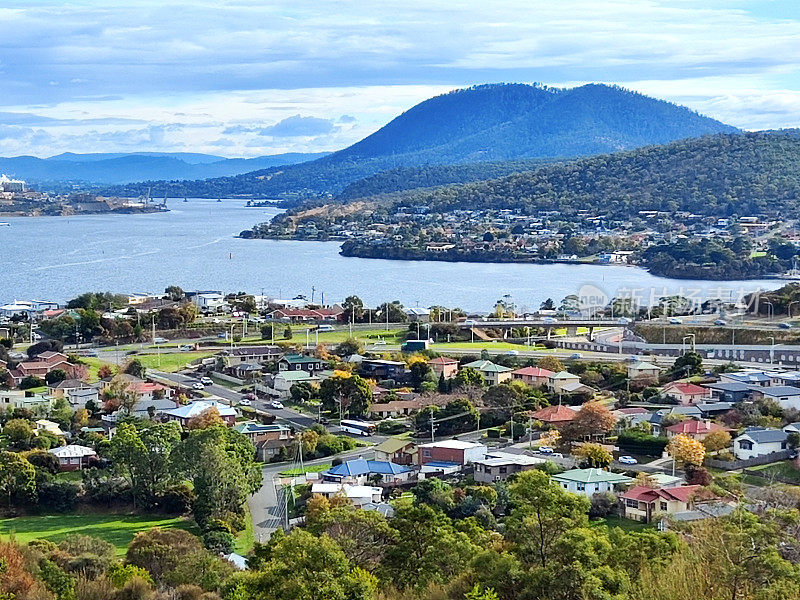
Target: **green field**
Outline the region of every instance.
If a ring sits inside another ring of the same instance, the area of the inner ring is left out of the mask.
[[[296,477],[308,472],[309,473],[316,473],[320,472],[325,471],[331,467],[331,463],[323,463],[325,464],[309,465],[302,469],[298,467],[285,470],[280,472],[280,475],[286,477]]]
[[[545,351],[544,348],[528,346],[503,342],[476,341],[475,343],[465,342],[455,342],[431,344],[430,349],[434,351],[443,352],[449,349],[468,350],[473,350],[478,353],[485,349],[490,352],[504,352],[509,350],[524,351],[528,350]]]
[[[595,527],[604,525],[610,527],[618,527],[626,531],[636,531],[651,528],[655,525],[615,516],[611,515],[610,516],[590,521],[590,526]]]
[[[197,535],[198,531],[193,521],[181,518],[173,518],[156,515],[90,514],[58,514],[0,519],[0,536],[5,537],[13,535],[19,542],[28,542],[35,539],[47,539],[57,543],[68,535],[76,533],[99,537],[114,545],[119,555],[123,555],[135,534],[153,527],[185,529]]]
[[[213,356],[215,352],[210,351],[200,352],[182,352],[166,353],[162,352],[160,356],[156,354],[141,354],[130,357],[140,360],[145,367],[151,369],[155,369],[166,372],[175,372],[185,368],[186,365],[196,360],[206,358]]]
[[[784,479],[788,482],[795,483],[800,483],[800,471],[789,462],[780,462],[776,463],[749,468],[748,471],[757,471],[759,475],[769,479],[774,476]]]

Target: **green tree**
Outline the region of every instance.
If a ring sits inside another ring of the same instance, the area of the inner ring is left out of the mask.
[[[33,436],[33,429],[30,422],[24,419],[12,419],[7,422],[3,428],[3,434],[8,440],[11,445],[18,448],[24,449],[28,447]]]
[[[274,331],[273,329],[274,325],[272,323],[268,323],[261,326],[261,338],[264,340],[268,340],[272,339],[274,335]]]
[[[289,340],[293,338],[293,333],[291,327],[287,325],[287,326],[284,331],[283,336],[285,340]]]
[[[45,382],[51,385],[58,383],[67,379],[67,374],[64,370],[60,369],[55,369],[45,374]]]
[[[336,374],[323,381],[320,385],[319,395],[325,410],[338,413],[340,401],[343,412],[352,416],[360,416],[366,414],[372,399],[372,390],[367,381],[358,375]]]
[[[36,502],[36,470],[32,464],[19,454],[11,452],[3,451],[0,454],[0,493],[5,496],[8,508],[11,508],[13,501],[26,502]]]
[[[685,377],[701,373],[702,371],[702,357],[695,352],[690,351],[677,358],[674,362],[670,372],[677,377]]]
[[[460,369],[453,381],[454,387],[482,387],[484,383],[483,375],[478,370],[471,367],[467,367]]]
[[[359,322],[363,319],[364,311],[364,305],[362,300],[358,296],[352,295],[344,299],[342,306],[344,310],[344,317],[346,321],[356,323],[354,322]]]
[[[132,375],[141,379],[144,379],[146,375],[146,369],[141,361],[137,357],[128,363],[125,367],[124,372],[127,374]]]

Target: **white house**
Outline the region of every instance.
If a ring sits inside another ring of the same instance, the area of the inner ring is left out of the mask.
[[[92,449],[81,445],[68,445],[48,450],[48,452],[56,456],[59,462],[60,470],[65,471],[79,470],[87,466],[90,459],[96,456],[96,452]]]
[[[660,373],[661,369],[657,366],[651,363],[647,363],[642,361],[638,361],[627,366],[627,374],[629,379],[642,378],[650,378],[657,379]]]
[[[382,498],[382,489],[379,487],[356,485],[350,485],[338,483],[314,483],[311,490],[312,494],[318,494],[330,498],[342,494],[346,496],[353,504],[354,506],[359,507],[369,503],[380,503]]]
[[[227,305],[223,294],[216,292],[200,292],[191,297],[192,301],[196,304],[201,313],[213,313],[222,311]]]
[[[774,385],[767,387],[753,387],[752,397],[756,400],[762,398],[767,398],[775,400],[784,409],[800,409],[800,388],[792,386],[778,385]]]
[[[760,427],[749,427],[740,435],[733,440],[734,455],[739,459],[744,460],[756,457],[764,456],[788,449],[788,433],[782,430]]]
[[[282,398],[288,398],[290,395],[290,389],[294,384],[304,382],[318,384],[320,381],[319,377],[314,376],[304,370],[298,370],[296,371],[281,371],[274,376],[272,387],[274,391],[273,395]]]
[[[561,371],[561,372],[553,374],[549,376],[547,385],[550,390],[555,393],[570,393],[565,390],[565,386],[568,388],[580,383],[580,379],[578,376],[566,371]]]
[[[614,492],[616,486],[631,484],[634,480],[627,476],[596,468],[574,469],[552,476],[552,480],[559,484],[565,489],[573,493],[584,495],[591,498],[595,493]]]

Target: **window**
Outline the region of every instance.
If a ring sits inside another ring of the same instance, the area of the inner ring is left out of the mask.
[[[660,504],[660,510],[664,512],[666,512],[668,509],[667,503],[663,501],[661,501]]]
[[[431,450],[429,449],[423,449],[423,456],[427,458],[430,458],[431,456]]]
[[[625,503],[627,507],[634,508],[638,508],[638,501],[633,499],[626,499]]]
[[[752,442],[748,440],[741,440],[738,442],[740,449],[747,450],[752,450],[753,446]]]
[[[586,484],[584,483],[577,483],[576,487],[577,489],[577,491],[585,491],[586,489]]]
[[[502,466],[500,467],[499,468],[499,473],[503,474],[507,473],[507,467],[503,466]]]

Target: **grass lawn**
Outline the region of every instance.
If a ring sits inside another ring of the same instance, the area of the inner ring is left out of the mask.
[[[466,342],[449,342],[431,344],[430,349],[436,351],[445,351],[449,349],[472,350],[479,354],[484,349],[490,352],[498,352],[510,350],[522,351],[527,350],[543,350],[543,348],[538,348],[505,342],[493,342],[481,341],[476,343]]]
[[[779,462],[750,468],[751,471],[757,471],[766,478],[773,476],[781,477],[792,483],[800,483],[800,470],[796,469],[790,462]]]
[[[55,479],[59,481],[79,482],[82,481],[82,473],[79,469],[75,471],[66,471],[60,472],[55,475]]]
[[[590,521],[590,527],[596,527],[604,525],[610,527],[618,527],[626,531],[636,531],[653,528],[653,525],[616,516],[610,515],[610,516]]]
[[[303,469],[299,468],[293,468],[285,470],[280,472],[280,475],[286,477],[294,477],[302,475],[307,472],[316,473],[324,471],[330,468],[333,465],[330,463],[323,463],[325,464],[312,465],[308,465]]]
[[[93,383],[99,381],[98,371],[101,366],[106,365],[112,367],[112,370],[116,368],[116,365],[99,359],[94,357],[81,357],[81,361],[88,365],[88,382]]]
[[[0,519],[0,537],[14,536],[19,542],[28,542],[34,539],[47,539],[57,543],[64,539],[67,535],[77,533],[99,537],[114,545],[118,555],[123,555],[135,534],[153,527],[185,529],[195,534],[199,533],[193,521],[181,518],[172,518],[159,515],[91,514],[58,514]]]
[[[246,511],[245,520],[246,528],[237,535],[234,547],[234,552],[241,555],[246,556],[253,548],[255,542],[255,538],[252,519],[249,510]]]
[[[146,368],[155,369],[166,372],[175,372],[180,370],[193,361],[199,359],[207,358],[215,354],[211,350],[204,352],[189,352],[161,353],[160,357],[156,354],[140,354],[130,358],[137,358]]]

